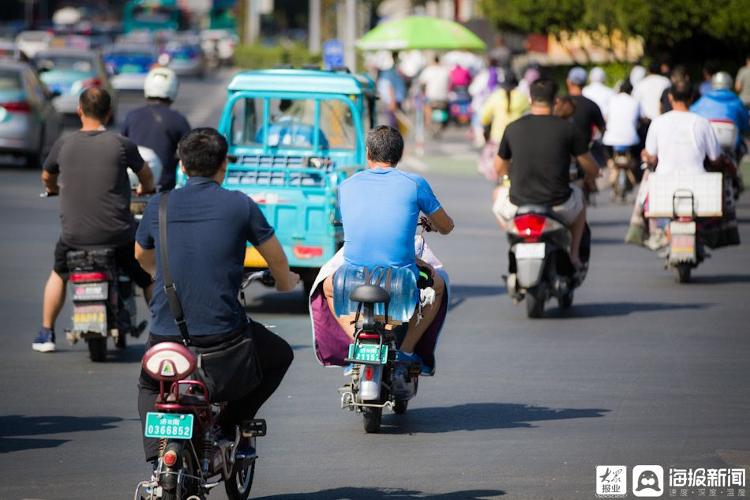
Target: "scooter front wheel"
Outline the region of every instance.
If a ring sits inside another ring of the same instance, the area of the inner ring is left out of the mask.
[[[237,460],[234,464],[230,476],[225,483],[225,489],[227,496],[230,500],[247,500],[250,496],[251,488],[253,483],[256,458],[250,458]]]

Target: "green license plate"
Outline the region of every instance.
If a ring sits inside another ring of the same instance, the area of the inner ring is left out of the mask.
[[[349,349],[349,359],[357,361],[386,364],[387,360],[388,349],[388,345],[368,344],[350,344]]]
[[[180,414],[164,413],[148,412],[146,418],[145,429],[144,436],[153,438],[191,439],[193,431],[193,425],[194,415],[190,414]]]

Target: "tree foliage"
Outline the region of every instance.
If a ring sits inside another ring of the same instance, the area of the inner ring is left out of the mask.
[[[619,31],[626,35],[643,37],[647,52],[654,53],[667,51],[676,56],[688,56],[692,53],[718,49],[737,53],[750,49],[750,10],[748,0],[623,0],[482,0],[481,4],[484,13],[499,28],[527,32],[547,33],[556,35],[563,31],[583,30],[608,35],[615,31]]]

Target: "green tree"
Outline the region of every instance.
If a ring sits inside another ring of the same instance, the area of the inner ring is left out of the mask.
[[[536,32],[557,35],[562,31],[586,30],[606,37],[616,30],[628,35],[643,37],[647,54],[669,53],[676,59],[702,58],[708,56],[717,57],[737,57],[750,48],[750,10],[747,0],[636,0],[482,0],[481,4],[484,14],[500,28],[524,32]]]

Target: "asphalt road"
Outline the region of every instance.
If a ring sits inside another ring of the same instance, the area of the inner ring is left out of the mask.
[[[746,304],[750,289],[750,194],[741,199],[740,214],[744,246],[719,250],[695,272],[695,283],[680,286],[653,253],[622,244],[629,208],[603,203],[590,211],[594,247],[590,273],[570,312],[562,313],[551,304],[548,319],[526,320],[524,307],[512,305],[499,278],[506,268],[506,245],[489,212],[490,186],[471,172],[465,141],[455,134],[431,149],[441,162],[455,154],[455,169],[429,170],[430,157],[418,163],[457,225],[450,237],[429,236],[429,242],[445,264],[452,279],[451,312],[439,347],[437,376],[424,380],[406,416],[386,415],[381,435],[365,435],[358,416],[340,410],[336,389],[344,380],[339,370],[320,368],[313,356],[308,316],[302,293],[276,294],[258,286],[250,292],[249,312],[258,320],[270,325],[294,346],[296,359],[279,391],[261,412],[268,421],[269,435],[258,442],[260,454],[253,497],[267,500],[516,498],[521,499],[582,499],[594,497],[594,467],[599,464],[659,464],[665,467],[750,467],[749,388],[750,331]],[[0,499],[129,499],[137,482],[146,476],[136,409],[136,383],[142,347],[136,343],[104,364],[91,364],[84,344],[71,347],[59,340],[57,354],[37,354],[29,346],[39,326],[42,288],[52,263],[52,247],[58,235],[57,200],[40,200],[38,172],[4,167],[0,171],[0,381]],[[188,113],[193,125],[215,125],[222,102],[224,73],[203,82],[184,82],[177,107]],[[69,323],[70,309],[66,306],[57,327],[59,333]],[[224,498],[220,487],[209,498]]]

